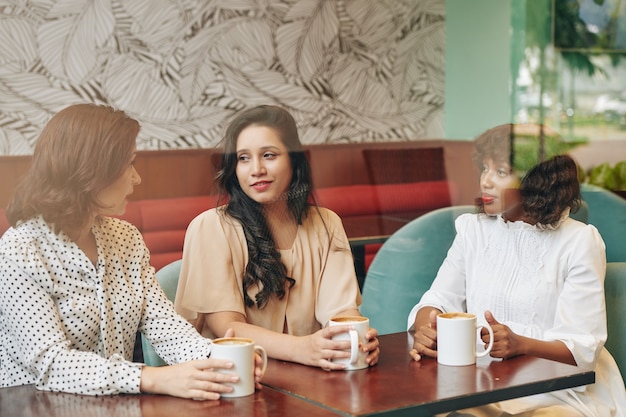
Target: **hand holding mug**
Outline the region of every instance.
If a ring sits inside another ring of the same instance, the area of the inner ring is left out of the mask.
[[[413,360],[418,361],[424,356],[436,358],[437,356],[437,316],[441,311],[431,307],[427,307],[423,309],[425,313],[418,312],[418,316],[416,317],[415,330],[413,337],[413,346],[409,353]],[[428,318],[428,321],[422,324],[417,323],[421,322],[420,315]]]
[[[366,360],[368,353],[362,347],[368,344],[367,335],[369,328],[369,319],[361,316],[343,316],[331,318],[328,325],[331,327],[340,326],[351,326],[349,331],[337,334],[332,337],[333,340],[345,340],[350,342],[350,356],[347,358],[341,358],[332,361],[343,364],[345,370],[355,370],[367,368],[369,366]]]
[[[519,355],[523,353],[521,345],[522,343],[520,336],[515,333],[507,326],[498,322],[490,311],[485,311],[485,319],[493,330],[493,336],[490,336],[484,329],[481,333],[482,340],[486,345],[490,342],[490,338],[493,342],[493,347],[490,353],[492,357],[507,359]]]
[[[216,358],[229,360],[234,364],[233,368],[223,371],[225,373],[229,373],[236,374],[239,378],[237,381],[232,383],[233,391],[228,393],[223,393],[221,397],[240,397],[253,394],[255,389],[255,383],[259,378],[257,371],[260,367],[260,374],[264,373],[267,365],[267,355],[265,349],[259,345],[255,345],[253,340],[247,338],[237,337],[225,337],[213,340],[212,344],[211,357]]]
[[[437,315],[437,360],[441,365],[462,366],[471,365],[476,363],[476,358],[484,357],[490,352],[493,347],[493,331],[488,323],[478,323],[476,315],[462,312],[452,312],[450,313],[442,313]],[[476,348],[477,342],[477,331],[484,329],[489,333],[489,340],[488,345],[484,351],[478,352]]]

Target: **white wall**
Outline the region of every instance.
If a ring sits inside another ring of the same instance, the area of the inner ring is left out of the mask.
[[[511,28],[511,0],[446,0],[446,48],[445,81],[445,139],[473,139],[486,130],[499,124],[511,122],[510,92]]]

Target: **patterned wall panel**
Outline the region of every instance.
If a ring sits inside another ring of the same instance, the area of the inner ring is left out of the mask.
[[[143,123],[137,146],[139,150],[215,147],[228,120],[238,110],[260,104],[276,104],[289,108],[299,124],[302,140],[305,144],[417,140],[425,137],[430,126],[442,125],[444,88],[445,0],[36,0],[0,2],[0,155],[30,154],[42,126],[54,113],[74,102],[104,103],[124,110]]]

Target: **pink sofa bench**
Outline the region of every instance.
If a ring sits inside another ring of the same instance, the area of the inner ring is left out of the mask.
[[[371,185],[355,185],[321,188],[316,190],[317,203],[334,211],[343,219],[352,216],[375,215],[412,212],[424,212],[450,205],[455,191],[453,184],[447,181],[426,181],[411,183]],[[181,258],[185,232],[190,221],[200,213],[215,206],[217,197],[213,195],[201,196],[138,200],[128,202],[126,213],[121,218],[133,224],[140,230],[151,253],[151,262],[157,270],[171,262]],[[367,269],[380,245],[367,245],[365,253],[365,269]],[[0,235],[9,227],[5,215],[4,209],[0,209]]]

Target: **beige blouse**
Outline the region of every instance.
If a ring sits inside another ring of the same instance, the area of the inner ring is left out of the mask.
[[[297,231],[296,238],[291,249],[279,251],[290,275],[296,282],[281,301],[273,296],[261,311],[256,307],[246,307],[244,303],[242,279],[248,260],[247,244],[242,226],[238,221],[226,215],[223,206],[203,212],[191,222],[186,232],[183,254],[183,262],[175,302],[176,311],[189,320],[196,320],[199,313],[230,311],[244,314],[248,323],[278,332],[299,335],[311,334],[323,327],[329,319],[339,312],[351,309],[357,309],[361,302],[350,246],[339,216],[327,209],[311,207],[309,214]],[[247,289],[250,296],[254,300],[258,288]],[[201,333],[216,338],[205,326]]]

